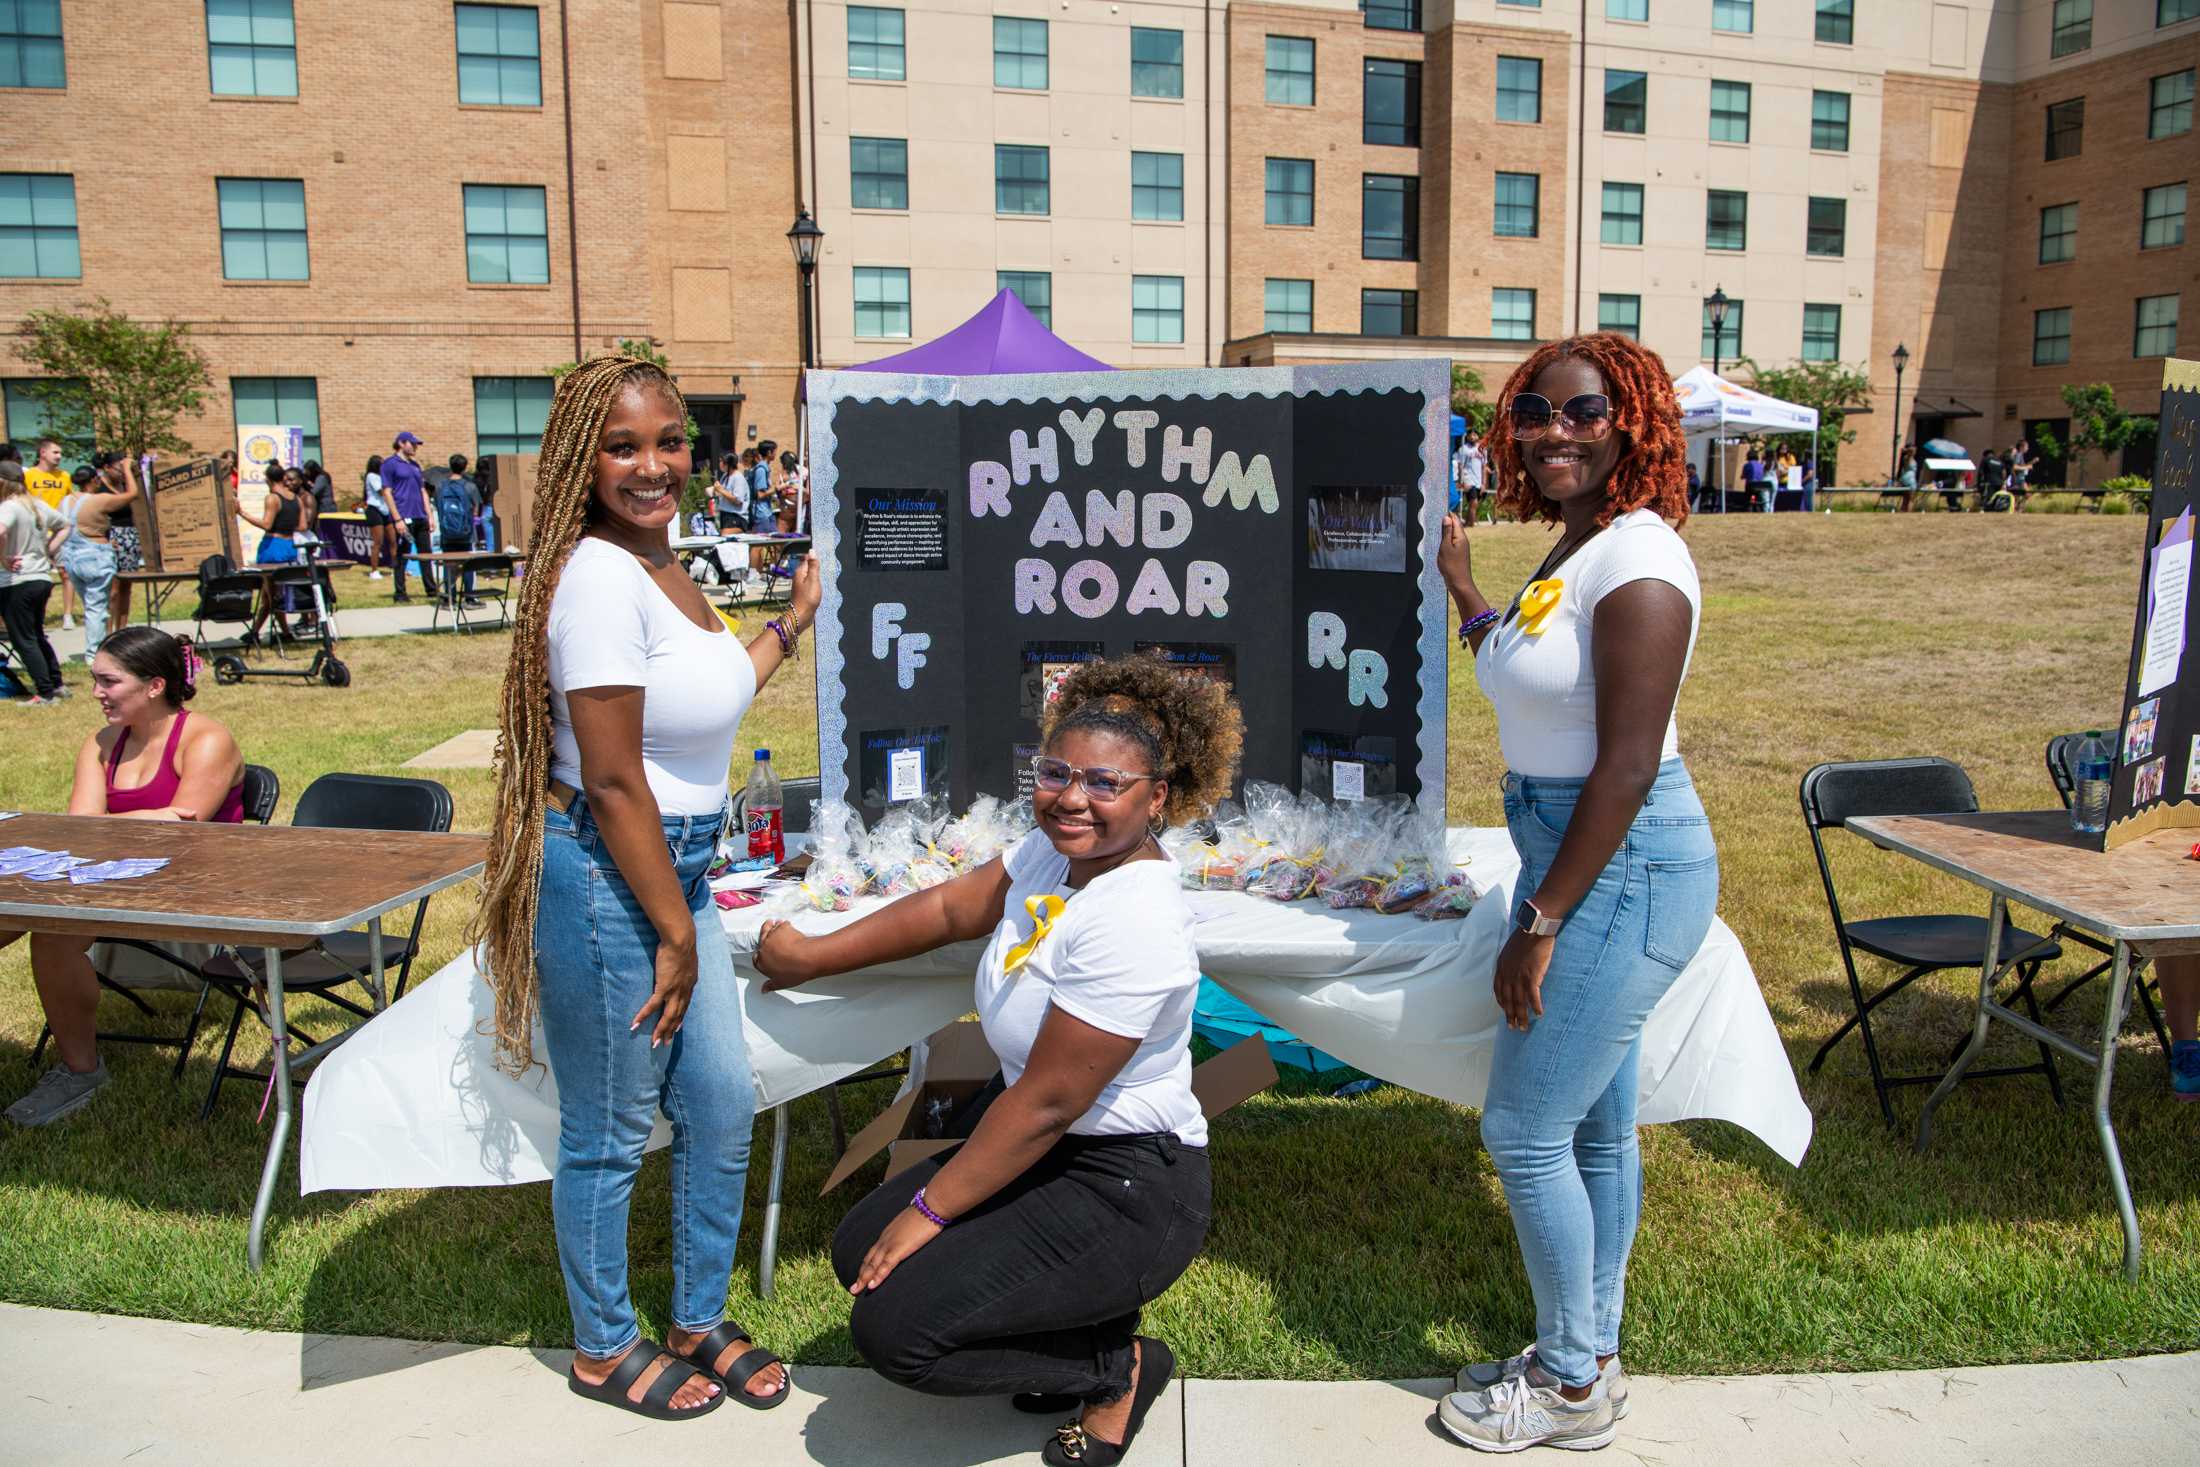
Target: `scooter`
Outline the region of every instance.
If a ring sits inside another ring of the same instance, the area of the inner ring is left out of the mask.
[[[238,652],[226,651],[213,657],[212,665],[217,685],[238,685],[249,679],[287,679],[309,683],[318,682],[332,688],[347,687],[352,680],[348,666],[336,657],[337,631],[332,610],[323,595],[323,579],[314,562],[323,542],[312,533],[296,536],[304,584],[311,588],[315,621],[315,639],[319,644],[309,663],[303,668],[252,668]],[[279,578],[270,582],[270,589],[285,583]]]

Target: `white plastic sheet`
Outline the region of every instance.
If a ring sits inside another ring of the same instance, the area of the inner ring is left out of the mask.
[[[1479,1106],[1501,1017],[1491,987],[1518,862],[1503,830],[1452,830],[1452,852],[1489,893],[1466,919],[1434,923],[1306,902],[1282,905],[1237,893],[1190,893],[1204,971],[1256,1010],[1355,1067],[1425,1094]],[[462,955],[324,1059],[305,1090],[301,1191],[516,1184],[549,1178],[559,1131],[554,1079],[542,1066],[515,1080],[494,1068],[489,993],[471,954]],[[1791,1164],[1801,1164],[1813,1123],[1739,940],[1716,921],[1703,946],[1646,1023],[1641,1073],[1643,1122],[1715,1117],[1748,1128]],[[808,1093],[900,1050],[969,1010],[979,944],[967,944],[780,994],[763,994],[745,961],[761,919],[752,908],[721,914],[743,989],[746,1030],[761,1108]],[[797,925],[814,932],[845,924],[880,904],[869,901],[850,914],[805,916]],[[669,1139],[661,1118],[653,1146]]]

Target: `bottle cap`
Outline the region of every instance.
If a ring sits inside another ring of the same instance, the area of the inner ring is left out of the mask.
[[[770,757],[770,752],[768,748],[757,748],[754,752],[754,759],[758,762],[767,762]]]

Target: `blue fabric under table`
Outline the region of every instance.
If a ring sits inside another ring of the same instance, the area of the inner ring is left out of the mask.
[[[1289,1065],[1316,1073],[1352,1068],[1344,1061],[1311,1046],[1258,1013],[1203,975],[1195,1007],[1194,1032],[1222,1049],[1256,1033],[1266,1041],[1271,1057],[1279,1065]]]

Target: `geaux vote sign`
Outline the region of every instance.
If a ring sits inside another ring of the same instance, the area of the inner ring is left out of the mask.
[[[942,378],[830,371],[809,377],[815,533],[827,570],[817,641],[822,793],[857,805],[869,819],[906,800],[938,793],[959,810],[978,794],[1027,794],[1043,716],[1079,663],[1145,651],[1232,688],[1246,716],[1244,775],[1343,800],[1417,794],[1444,808],[1446,601],[1433,559],[1448,495],[1449,372],[1441,361],[1343,366]]]

